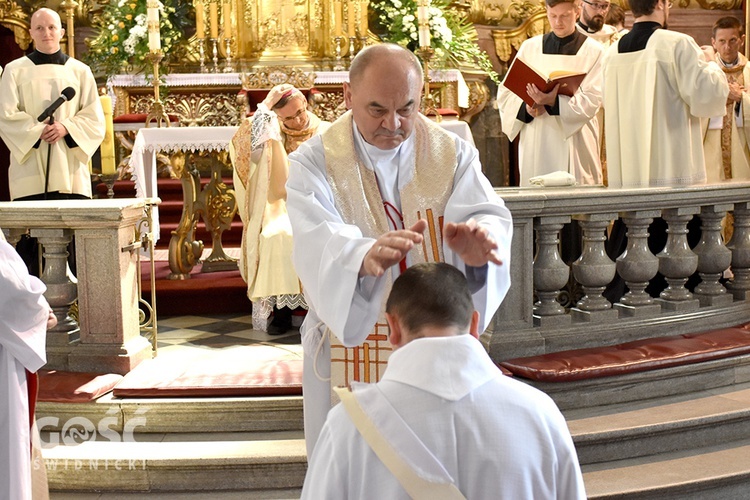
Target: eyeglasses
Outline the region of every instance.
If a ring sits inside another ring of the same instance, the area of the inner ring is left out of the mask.
[[[285,117],[281,117],[279,114],[279,118],[285,123],[290,122],[299,118],[303,116],[306,112],[306,108],[302,106],[302,108],[298,110],[298,112],[291,116]]]
[[[592,7],[593,9],[601,11],[605,11],[609,9],[610,7],[610,3],[606,3],[592,2],[586,0],[582,0],[583,2],[584,3]]]

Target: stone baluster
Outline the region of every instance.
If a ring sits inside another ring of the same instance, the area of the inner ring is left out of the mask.
[[[607,286],[614,278],[616,271],[616,264],[608,256],[605,249],[605,230],[616,216],[616,214],[603,213],[605,214],[589,214],[573,216],[579,221],[583,231],[583,247],[581,256],[572,265],[574,278],[581,284],[585,295],[570,312],[573,318],[581,321],[604,320],[612,320],[618,318],[618,312],[612,309],[612,305],[602,294]]]
[[[650,250],[648,244],[648,228],[654,218],[661,215],[661,210],[651,210],[649,211],[637,211],[622,213],[621,217],[627,228],[627,249],[616,260],[616,268],[619,275],[625,282],[629,290],[615,306],[623,316],[634,317],[648,317],[660,314],[661,308],[645,290],[650,280],[657,274],[659,266],[659,260]]]
[[[700,306],[723,306],[730,305],[734,300],[732,295],[728,294],[725,288],[719,281],[725,270],[729,268],[732,258],[732,252],[725,246],[721,233],[721,221],[732,207],[730,204],[702,206],[701,211],[701,240],[693,250],[698,256],[698,271],[701,281],[694,289],[694,293],[700,302]]]
[[[571,220],[569,216],[549,216],[536,219],[534,224],[537,236],[537,251],[533,263],[533,274],[534,286],[539,300],[535,303],[534,312],[534,324],[538,326],[559,325],[563,322],[567,324],[570,320],[570,316],[565,314],[565,310],[557,300],[559,293],[568,281],[570,272],[569,266],[564,263],[559,252],[560,232],[564,225]]]
[[[735,300],[746,300],[750,299],[750,202],[742,202],[734,205],[734,230],[733,235],[727,246],[732,251],[731,269],[733,276],[727,285]]]
[[[28,229],[16,228],[10,228],[8,229],[3,229],[3,233],[7,242],[12,246],[15,247],[20,240],[22,236],[28,232]]]
[[[78,325],[69,314],[70,305],[77,299],[77,284],[71,281],[67,273],[68,246],[72,239],[73,231],[69,229],[53,229],[33,228],[30,232],[31,236],[37,238],[43,247],[44,267],[41,278],[48,288],[44,295],[57,318],[58,324],[47,332],[47,367],[54,369],[67,369],[68,365],[67,355],[69,351],[69,343],[78,337]]]
[[[685,286],[688,279],[697,269],[698,263],[698,257],[690,248],[687,241],[687,224],[699,211],[698,207],[687,207],[683,208],[664,209],[663,217],[668,224],[667,235],[667,241],[664,249],[657,256],[659,260],[659,272],[665,277],[668,287],[661,292],[659,302],[665,310],[682,312],[696,309],[701,306],[699,302]]]

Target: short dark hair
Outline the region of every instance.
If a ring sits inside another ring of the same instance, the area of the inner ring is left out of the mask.
[[[653,13],[659,0],[630,0],[629,4],[633,15],[636,18],[649,15]]]
[[[547,7],[554,7],[559,4],[565,3],[569,3],[574,4],[574,6],[578,4],[577,0],[545,0]]]
[[[740,20],[733,16],[726,16],[717,20],[714,24],[712,30],[712,37],[715,37],[717,30],[722,29],[737,29],[740,35],[742,35],[744,31]]]
[[[412,266],[399,276],[394,283],[386,304],[386,312],[398,317],[410,334],[410,338],[418,338],[422,329],[427,326],[435,326],[439,327],[454,326],[468,331],[474,310],[473,300],[465,276],[454,266],[443,263],[423,263]]]
[[[625,15],[624,11],[620,5],[612,3],[606,17],[605,22],[608,24],[613,25],[624,24],[625,19]]]

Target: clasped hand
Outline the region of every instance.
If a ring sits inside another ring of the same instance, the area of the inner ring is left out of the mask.
[[[503,264],[497,253],[498,245],[487,229],[482,227],[473,219],[469,219],[466,223],[448,223],[444,226],[443,235],[449,248],[459,256],[465,264],[474,267],[480,267],[490,262],[499,265]],[[414,246],[422,243],[427,225],[426,220],[420,220],[408,229],[387,232],[378,238],[366,254],[360,269],[359,276],[382,276],[385,270],[401,261]]]
[[[556,100],[559,88],[559,84],[554,87],[549,93],[542,93],[537,86],[533,84],[528,84],[526,89],[528,94],[535,102],[534,106],[526,106],[528,113],[535,118],[547,112],[544,106],[553,106]]]
[[[62,124],[58,122],[54,122],[53,124],[49,124],[45,125],[41,135],[41,139],[46,142],[50,144],[54,144],[68,134],[67,130]]]

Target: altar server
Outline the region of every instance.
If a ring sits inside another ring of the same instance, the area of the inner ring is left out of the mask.
[[[96,82],[88,66],[61,52],[60,41],[65,31],[62,27],[59,14],[47,8],[42,8],[32,14],[30,32],[35,48],[34,52],[13,61],[7,65],[0,81],[0,135],[11,152],[9,179],[11,200],[40,199],[44,198],[48,154],[49,160],[48,198],[90,198],[92,194],[88,162],[101,143],[105,133],[104,115],[97,93]],[[60,105],[54,114],[54,124],[49,124],[48,118],[39,123],[38,117],[70,87],[75,94]]]
[[[0,499],[23,500],[32,499],[32,475],[44,474],[44,465],[40,458],[32,463],[31,445],[33,416],[30,406],[36,396],[29,389],[36,372],[46,363],[46,329],[56,324],[56,319],[43,295],[47,287],[36,277],[30,276],[23,261],[12,246],[0,238],[0,331],[0,420]],[[35,490],[34,498],[42,498],[46,492]],[[41,490],[47,489],[43,483]]]
[[[573,97],[558,95],[558,87],[544,94],[534,84],[530,85],[529,94],[535,101],[535,106],[529,106],[519,97],[501,84],[497,90],[502,130],[511,141],[519,138],[518,152],[519,186],[528,186],[532,177],[563,171],[575,176],[578,184],[594,185],[603,183],[599,146],[599,124],[596,116],[601,104],[601,60],[604,49],[601,43],[588,37],[576,28],[576,21],[580,13],[579,0],[547,0],[547,15],[552,31],[526,40],[521,46],[516,56],[543,72],[566,71],[587,74]]]

